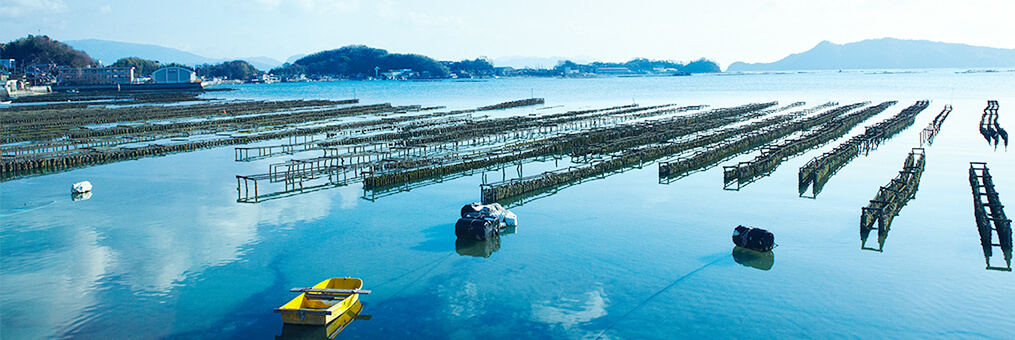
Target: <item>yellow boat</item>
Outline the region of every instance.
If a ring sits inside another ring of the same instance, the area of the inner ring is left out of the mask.
[[[362,302],[358,301],[333,321],[324,326],[291,324],[284,324],[280,335],[275,336],[275,340],[314,340],[333,339],[353,321],[362,319],[369,320],[370,316],[359,316],[363,309]]]
[[[357,278],[330,278],[308,288],[291,288],[290,292],[301,292],[300,295],[278,308],[274,309],[275,313],[280,313],[284,323],[293,324],[318,325],[326,325],[342,315],[351,307],[358,302],[358,294],[369,294],[370,290],[362,290],[362,280]]]

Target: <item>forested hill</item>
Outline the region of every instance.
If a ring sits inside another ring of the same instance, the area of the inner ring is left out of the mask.
[[[51,39],[46,35],[38,36],[29,35],[29,36],[4,44],[0,44],[0,58],[5,59],[16,59],[19,67],[24,67],[33,64],[54,64],[62,66],[79,67],[97,66],[98,64],[86,53],[72,48],[66,44]]]
[[[393,54],[383,49],[373,48],[362,45],[350,45],[338,49],[319,52],[303,57],[290,64],[288,63],[271,71],[271,73],[282,76],[303,74],[310,75],[324,75],[348,78],[361,78],[375,76],[377,71],[384,72],[389,70],[410,69],[419,73],[422,78],[444,78],[448,76],[450,69],[433,59],[425,56],[413,54]]]
[[[863,69],[914,69],[937,68],[988,68],[1015,67],[1015,49],[1005,49],[921,40],[903,40],[890,38],[868,40],[840,45],[825,41],[805,52],[790,55],[776,62],[751,64],[740,62],[733,63],[727,68],[726,72],[751,71],[822,70]]]

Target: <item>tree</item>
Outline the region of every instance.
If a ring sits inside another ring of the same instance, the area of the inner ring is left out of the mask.
[[[488,60],[480,58],[472,60],[464,60],[456,62],[451,62],[443,63],[452,73],[465,74],[472,76],[478,76],[482,77],[491,76],[494,74],[494,65]]]
[[[325,75],[349,78],[356,78],[373,76],[375,66],[385,71],[395,69],[409,69],[432,78],[443,78],[448,76],[449,72],[448,68],[429,57],[413,54],[390,54],[386,50],[359,45],[350,45],[338,49],[318,52],[301,58],[290,64],[271,70],[273,74],[285,76],[303,74],[315,76]]]
[[[84,67],[95,67],[99,64],[84,52],[72,48],[68,45],[51,39],[47,36],[37,36],[29,35],[28,37],[19,39],[6,44],[0,44],[0,58],[17,60],[20,67],[24,67],[31,64],[55,64],[59,66],[75,67],[79,68]]]
[[[136,57],[130,57],[126,58],[123,58],[110,65],[110,67],[135,67],[135,75],[141,77],[148,77],[156,70],[162,67],[158,61],[148,60]]]

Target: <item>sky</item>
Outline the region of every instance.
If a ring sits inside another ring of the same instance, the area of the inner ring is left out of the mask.
[[[47,35],[56,40],[98,39],[149,44],[175,48],[211,58],[240,58],[264,56],[283,61],[294,55],[312,53],[358,43],[395,53],[416,53],[442,60],[515,57],[558,57],[619,62],[639,57],[687,62],[704,57],[718,62],[724,68],[734,61],[771,62],[809,49],[825,39],[838,44],[885,37],[928,40],[1003,48],[1015,48],[1015,0],[745,0],[673,1],[642,0],[606,1],[515,0],[511,1],[442,0],[428,1],[396,0],[183,0],[169,1],[139,0],[0,0],[0,41],[5,42],[31,35]]]

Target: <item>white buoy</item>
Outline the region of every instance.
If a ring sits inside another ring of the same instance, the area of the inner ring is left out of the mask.
[[[86,181],[81,181],[83,182],[79,182],[72,185],[72,193],[81,193],[90,192],[92,189],[92,185],[90,182]]]

